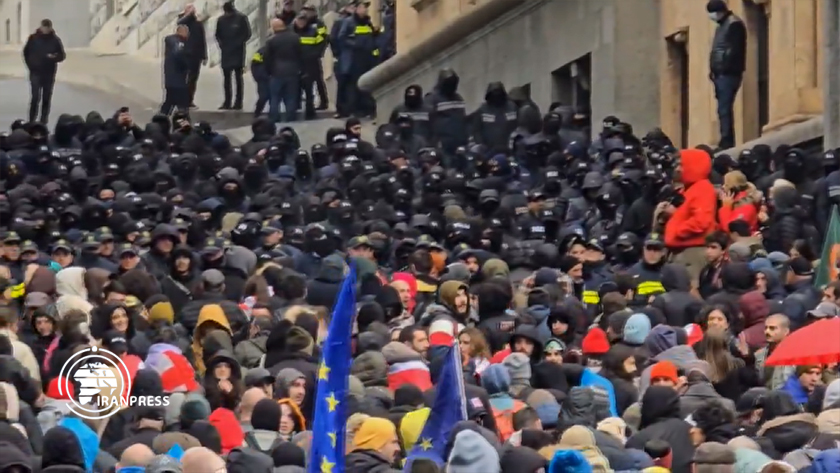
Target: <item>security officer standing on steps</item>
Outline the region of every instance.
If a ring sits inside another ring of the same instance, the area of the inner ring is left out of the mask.
[[[170,116],[176,109],[188,114],[189,102],[188,80],[189,76],[189,59],[186,47],[189,36],[189,28],[185,25],[177,25],[176,33],[168,36],[164,40],[164,61],[163,68],[165,95],[163,103],[160,110],[160,114]]]
[[[318,73],[322,55],[324,38],[318,33],[316,24],[310,22],[307,13],[301,12],[293,23],[293,30],[300,37],[302,54],[301,87],[305,97],[305,119],[309,120],[315,119],[314,94],[314,86]]]
[[[375,106],[370,96],[359,89],[357,84],[360,77],[370,70],[379,62],[379,50],[377,46],[377,33],[372,24],[367,10],[371,2],[356,0],[354,14],[342,22],[341,30],[338,37],[340,52],[339,65],[340,73],[345,74],[345,89],[346,105],[344,110],[339,110],[339,115],[347,116],[352,115],[359,117],[375,116]]]
[[[302,12],[307,15],[309,24],[314,27],[318,35],[319,40],[318,44],[320,51],[318,63],[317,73],[314,78],[318,96],[320,100],[318,105],[317,110],[327,110],[329,106],[329,101],[326,86],[324,79],[323,62],[323,56],[330,41],[326,25],[323,22],[318,16],[318,14],[313,5],[307,4],[302,7]]]
[[[193,4],[188,4],[185,8],[183,13],[179,16],[178,25],[184,25],[188,28],[189,34],[186,43],[186,51],[188,55],[189,66],[188,87],[190,108],[195,108],[194,99],[201,66],[207,64],[207,51],[206,36],[204,25],[198,18],[198,14]]]
[[[246,45],[252,34],[248,17],[235,9],[233,0],[228,0],[223,5],[223,15],[217,20],[215,36],[221,53],[221,66],[224,77],[224,101],[219,110],[232,109],[240,111],[243,107],[243,72],[245,64]],[[232,75],[236,83],[236,95],[232,104]]]
[[[29,74],[31,89],[31,98],[29,112],[29,121],[33,123],[38,115],[38,109],[40,104],[40,122],[46,124],[48,121],[52,96],[57,70],[57,64],[64,61],[66,57],[62,42],[53,29],[51,20],[45,19],[41,21],[41,25],[28,39],[23,51],[23,55]]]
[[[379,40],[379,47],[381,55],[380,60],[383,62],[393,57],[396,53],[396,30],[395,5],[393,0],[384,0],[381,9],[382,16],[381,17],[382,25],[380,29]]]
[[[333,73],[337,84],[336,105],[337,113],[335,118],[347,117],[345,111],[347,108],[346,92],[347,88],[345,85],[346,79],[346,75],[341,72],[341,44],[339,40],[339,34],[344,24],[352,16],[355,9],[353,4],[347,4],[339,11],[340,17],[335,20],[331,28],[329,37],[330,39],[329,43],[333,58]]]

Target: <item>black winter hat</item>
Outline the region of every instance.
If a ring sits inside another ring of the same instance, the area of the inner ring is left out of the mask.
[[[706,7],[708,13],[719,12],[726,12],[730,10],[724,0],[709,0]]]
[[[533,473],[545,471],[548,462],[541,455],[531,448],[520,446],[507,449],[500,459],[501,473]]]
[[[272,431],[278,431],[280,426],[281,412],[280,406],[275,400],[266,398],[259,401],[254,407],[251,422],[252,426],[256,429]]]
[[[198,439],[202,446],[205,447],[218,454],[222,453],[221,437],[216,427],[207,421],[201,420],[193,424],[187,433]]]
[[[306,455],[303,449],[291,442],[284,442],[279,444],[272,450],[271,455],[275,468],[286,466],[298,466],[302,468],[306,468]]]
[[[412,384],[402,384],[394,393],[394,406],[410,406],[414,407],[424,405],[424,399],[422,391],[416,386]]]
[[[44,435],[43,440],[43,450],[41,462],[42,470],[52,466],[74,466],[85,468],[86,466],[82,449],[79,440],[73,432],[65,427],[60,426],[56,426],[47,431]]]
[[[572,256],[568,255],[563,255],[560,259],[558,263],[558,267],[563,273],[567,273],[581,262],[576,258]]]

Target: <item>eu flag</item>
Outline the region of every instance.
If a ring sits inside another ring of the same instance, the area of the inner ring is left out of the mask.
[[[435,397],[429,416],[415,445],[409,453],[404,471],[410,471],[412,460],[420,458],[434,460],[440,467],[447,461],[444,457],[446,442],[454,426],[459,422],[467,419],[460,352],[458,344],[452,346],[444,348],[447,350],[436,388]]]
[[[349,272],[345,278],[333,310],[328,333],[322,348],[322,358],[318,373],[318,381],[315,402],[312,443],[309,464],[309,473],[343,473],[345,469],[345,459],[346,398],[352,361],[351,344],[351,334],[355,312],[356,274],[355,265],[351,265]]]

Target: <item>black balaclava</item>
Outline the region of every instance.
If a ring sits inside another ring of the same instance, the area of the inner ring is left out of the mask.
[[[805,162],[804,164],[805,156],[799,149],[791,149],[785,156],[783,163],[783,170],[785,178],[795,184],[799,184],[805,179],[806,175]]]
[[[822,158],[822,166],[824,170],[825,175],[835,171],[840,170],[840,148],[834,150],[828,150],[823,153]]]
[[[280,166],[285,165],[285,153],[282,147],[278,144],[273,144],[266,149],[265,157],[266,159],[266,166],[269,171],[273,173],[277,172]]]
[[[320,169],[330,164],[329,157],[329,151],[325,145],[321,144],[314,144],[311,148],[310,153],[314,169]]]
[[[555,112],[550,112],[543,116],[543,132],[547,135],[556,135],[559,131],[562,124],[562,120],[559,114]]]
[[[68,114],[62,114],[58,119],[54,131],[54,136],[56,144],[62,147],[66,147],[71,145],[76,133],[76,129],[72,122],[72,116]]]
[[[423,103],[423,90],[421,86],[416,84],[412,84],[407,87],[405,91],[404,98],[404,102],[405,106],[409,109],[416,109],[421,107]]]
[[[312,160],[309,153],[305,150],[302,149],[297,152],[295,159],[295,173],[298,180],[307,181],[312,178]]]
[[[173,169],[177,177],[183,180],[191,180],[195,178],[198,171],[199,159],[194,153],[183,153],[176,161],[176,165]]]
[[[641,255],[639,241],[638,237],[631,232],[625,232],[619,236],[615,248],[615,259],[617,263],[627,267],[631,266],[639,261]]]
[[[488,104],[494,107],[502,107],[507,101],[508,97],[504,85],[500,82],[491,82],[488,86],[485,98]]]
[[[250,191],[257,191],[261,188],[267,177],[266,168],[255,159],[251,158],[248,162],[244,170],[243,181],[245,187]]]
[[[403,140],[407,140],[412,138],[414,133],[414,122],[410,115],[406,114],[400,114],[397,119],[396,125],[397,125],[400,138]]]
[[[457,93],[460,78],[453,69],[447,68],[440,71],[438,83],[438,89],[441,94],[447,97],[451,97]]]

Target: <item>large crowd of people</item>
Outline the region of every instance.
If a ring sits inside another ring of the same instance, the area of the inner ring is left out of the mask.
[[[322,143],[303,149],[293,126],[278,128],[269,117],[255,118],[252,139],[238,148],[206,123],[192,123],[183,111],[136,124],[128,110],[60,116],[51,130],[39,122],[16,121],[0,142],[0,472],[170,472],[523,473],[634,472],[657,473],[836,473],[840,471],[840,348],[809,358],[807,344],[798,348],[799,361],[774,362],[800,332],[840,317],[833,208],[840,198],[840,149],[812,155],[794,147],[756,146],[732,157],[705,147],[678,150],[660,129],[639,137],[622,117],[606,116],[593,134],[587,110],[552,103],[546,110],[500,83],[489,84],[485,102],[468,115],[454,70],[444,70],[430,94],[413,84],[372,143],[362,139],[362,122],[354,118],[327,133]],[[123,361],[133,397],[163,397],[166,405],[120,405],[104,420],[83,420],[69,408],[80,401],[78,380],[61,370],[69,358],[93,345],[107,350]],[[317,388],[339,368],[321,361],[346,275],[356,280],[348,393],[340,399]],[[432,446],[421,432],[441,415],[435,402],[453,345],[461,354],[465,416],[447,431],[439,461],[411,456]],[[315,426],[323,403],[342,404],[343,462],[311,459],[325,437]],[[815,330],[809,345],[840,345],[840,334]]]

